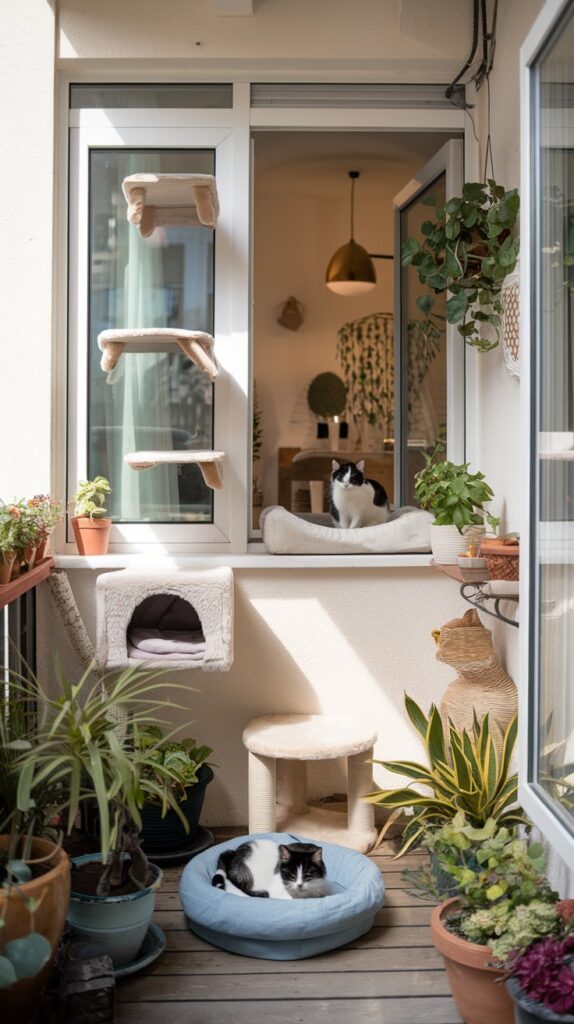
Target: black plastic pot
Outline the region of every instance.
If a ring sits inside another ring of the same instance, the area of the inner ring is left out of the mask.
[[[570,1014],[557,1014],[547,1007],[540,1003],[533,1002],[523,993],[519,983],[516,979],[512,978],[505,984],[515,1004],[515,1024],[539,1024],[539,1022],[553,1022],[553,1024],[574,1024],[574,1016]]]
[[[154,804],[145,804],[141,812],[143,826],[141,834],[143,848],[147,855],[153,855],[154,852],[163,853],[178,851],[187,846],[197,832],[207,785],[212,781],[214,774],[210,766],[204,763],[197,772],[197,783],[186,789],[186,799],[179,804],[190,826],[188,834],[176,813],[169,808],[164,818],[161,814],[161,806]]]

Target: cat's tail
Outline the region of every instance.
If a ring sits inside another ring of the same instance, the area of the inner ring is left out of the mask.
[[[218,888],[225,890],[227,887],[229,869],[235,854],[234,850],[224,850],[219,856],[217,863],[216,871],[211,881],[212,886]]]

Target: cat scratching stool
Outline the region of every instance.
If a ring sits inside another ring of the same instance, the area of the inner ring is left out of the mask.
[[[373,789],[372,765],[366,762],[372,757],[376,734],[367,725],[332,716],[278,714],[253,719],[243,732],[243,742],[249,752],[249,833],[282,831],[339,844],[365,853],[374,845],[377,834],[374,824],[374,807],[361,799]],[[311,808],[307,805],[306,788],[306,762],[338,758],[347,758],[347,816],[340,812]]]

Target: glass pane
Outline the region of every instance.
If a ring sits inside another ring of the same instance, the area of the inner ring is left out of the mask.
[[[574,812],[574,692],[571,684],[574,647],[574,349],[574,169],[572,87],[574,80],[574,21],[570,20],[544,53],[539,63],[538,151],[536,155],[538,182],[535,193],[539,198],[539,230],[534,253],[538,268],[537,352],[539,405],[537,427],[538,450],[537,463],[539,487],[536,532],[538,601],[539,659],[539,746],[537,780],[551,798],[558,801],[568,816]]]
[[[213,385],[181,352],[125,353],[108,376],[100,369],[99,332],[107,328],[172,327],[213,332],[214,231],[201,227],[158,227],[149,238],[142,238],[137,228],[127,223],[126,206],[121,187],[124,177],[137,172],[190,173],[214,173],[214,152],[210,150],[133,150],[123,149],[93,149],[90,153],[89,431],[88,476],[103,475],[110,480],[113,492],[107,506],[116,521],[211,522],[213,517],[213,493],[205,484],[196,465],[162,466],[138,472],[124,463],[124,454],[140,450],[207,449],[213,448]]]
[[[70,109],[105,108],[141,109],[172,108],[202,109],[213,108],[232,108],[232,85],[227,83],[219,84],[172,83],[126,84],[100,83],[96,84],[70,85]]]
[[[406,448],[402,453],[403,504],[414,505],[414,476],[425,465],[424,454],[433,451],[438,440],[447,440],[447,375],[445,313],[446,293],[434,296],[434,304],[430,316],[425,316],[416,304],[418,297],[429,293],[427,287],[420,283],[415,267],[409,266],[402,268],[402,298],[403,393],[405,400],[403,407],[403,435]],[[443,173],[401,212],[401,239],[424,238],[421,228],[424,221],[432,220],[435,209],[443,206],[446,200],[446,177]]]

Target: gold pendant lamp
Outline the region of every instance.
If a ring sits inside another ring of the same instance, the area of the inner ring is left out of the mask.
[[[354,193],[355,183],[361,173],[357,171],[348,171],[351,182],[350,235],[349,242],[337,249],[328,265],[326,275],[326,284],[329,289],[339,295],[350,297],[361,295],[373,289],[376,284],[376,274],[374,264],[368,252],[354,240]]]

